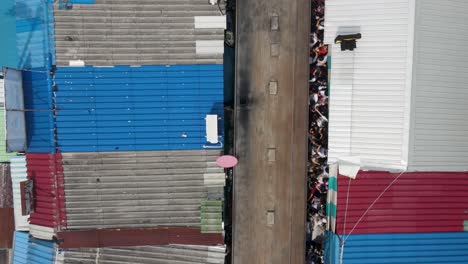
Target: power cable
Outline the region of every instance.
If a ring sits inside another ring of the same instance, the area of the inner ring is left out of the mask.
[[[349,178],[347,193],[346,200],[345,213],[343,227],[343,237],[339,237],[340,241],[340,263],[342,263],[342,260],[344,252],[345,239],[343,239],[346,232],[347,214],[349,202],[349,197],[351,181],[351,178]]]
[[[377,202],[393,185],[406,171],[403,171],[382,191],[379,195],[370,205],[355,224],[346,237],[343,231],[343,237],[344,239],[341,240],[340,257],[339,263],[342,264],[343,262],[344,245],[349,237],[363,219],[371,209]],[[348,196],[349,198],[349,194],[348,192]],[[346,211],[345,214],[346,216]]]
[[[391,182],[371,204],[360,218],[355,224],[347,236],[346,235],[345,242],[351,234],[366,215],[375,204],[386,192],[406,171],[403,171]]]

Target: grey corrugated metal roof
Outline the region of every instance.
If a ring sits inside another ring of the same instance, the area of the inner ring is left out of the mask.
[[[184,245],[170,245],[166,246],[146,246],[126,248],[86,248],[62,251],[59,263],[70,264],[74,264],[78,263],[83,264],[118,264],[152,264],[156,263],[161,264],[220,264],[224,263],[225,251],[225,247],[190,246]]]
[[[207,198],[209,189],[216,188],[222,191],[224,180],[224,173],[222,169],[216,166],[215,161],[220,154],[220,150],[199,150],[195,151],[165,151],[135,152],[63,153],[63,166],[65,182],[64,186],[66,203],[67,229],[148,227],[163,226],[180,226],[201,227],[200,208],[202,200]]]
[[[83,60],[86,65],[93,65],[97,66],[108,65],[182,64],[189,64],[222,63],[222,54],[196,54],[196,40],[223,40],[223,29],[195,28],[195,16],[222,16],[217,6],[209,5],[207,0],[134,0],[130,1],[112,0],[96,0],[94,4],[74,4],[72,10],[60,10],[56,4],[54,13],[55,19],[55,33],[57,65],[69,65],[69,60]]]
[[[10,161],[11,157],[15,156],[17,154],[15,153],[7,153],[6,150],[6,138],[5,117],[5,111],[4,84],[4,79],[0,79],[0,125],[1,123],[0,130],[0,162],[6,162]]]

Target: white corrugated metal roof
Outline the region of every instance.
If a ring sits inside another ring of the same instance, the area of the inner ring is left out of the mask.
[[[464,40],[468,40],[468,15],[465,11],[468,7],[468,1],[452,1],[418,0],[416,14],[413,87],[412,119],[409,169],[419,171],[468,171],[468,91],[467,87],[468,79],[466,63],[468,56]]]
[[[363,162],[364,166],[392,169],[406,169],[409,120],[409,116],[411,72],[412,27],[411,22],[414,17],[411,6],[410,0],[394,0],[384,1],[362,0],[351,3],[345,0],[326,0],[325,33],[325,42],[331,44],[332,65],[330,87],[329,139],[329,157],[332,161],[344,156],[359,156]],[[337,34],[350,34],[361,33],[363,38],[357,42],[357,48],[353,51],[340,51],[340,44],[332,44]]]
[[[12,158],[11,159],[11,173],[13,188],[14,207],[15,221],[15,229],[21,231],[28,231],[29,229],[28,216],[23,216],[21,206],[21,199],[20,182],[27,180],[26,167],[26,161],[24,156],[17,156]]]

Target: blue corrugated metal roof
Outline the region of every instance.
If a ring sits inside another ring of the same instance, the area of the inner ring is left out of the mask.
[[[25,101],[27,130],[28,138],[28,152],[48,153],[55,152],[53,117],[52,110],[52,82],[51,77],[48,73],[51,66],[55,60],[55,51],[53,41],[53,0],[15,0],[16,8],[15,12],[16,16],[16,36],[18,59],[19,60],[17,68],[22,69],[27,69],[27,71],[23,71],[23,80]]]
[[[29,237],[28,239],[29,234],[26,232],[18,232],[18,231],[14,233],[13,255],[12,260],[13,258],[13,264],[28,264],[27,261],[28,243]]]
[[[28,245],[28,259],[29,263],[46,264],[50,264],[54,263],[55,257],[55,249],[54,244],[53,242],[30,238]]]
[[[15,233],[13,249],[13,264],[50,264],[54,263],[55,259],[55,247],[53,242],[40,240],[29,237],[29,233],[25,232],[21,232],[17,231]]]
[[[324,251],[324,263],[327,264],[339,264],[340,243],[340,237],[337,235],[331,232],[327,232],[326,237],[326,241]]]
[[[434,263],[455,264],[467,263],[468,257],[468,232],[462,232],[458,233],[424,233],[402,234],[382,234],[352,235],[346,240],[343,259],[343,264],[365,264],[402,263],[407,264]],[[334,242],[329,239],[334,248],[332,250],[338,257],[339,248],[339,244],[335,238]],[[340,263],[336,261],[330,264]]]
[[[52,0],[16,0],[16,40],[19,63],[17,67],[21,69],[28,69],[40,67],[48,67],[53,64],[55,56],[53,41],[53,29]]]
[[[177,65],[175,66],[149,66],[133,67],[127,66],[105,67],[59,67],[55,75],[55,82],[59,88],[56,97],[58,113],[56,121],[59,147],[62,152],[101,151],[118,151],[202,149],[208,144],[206,140],[205,116],[210,113],[223,117],[223,65]],[[223,123],[221,118],[219,125],[219,135],[223,135]]]
[[[54,132],[54,124],[52,103],[53,99],[52,84],[51,77],[44,68],[37,68],[36,71],[23,71],[23,81],[25,101],[25,107],[28,111],[26,113],[27,132],[28,144],[27,152],[44,153],[51,153],[55,152]]]

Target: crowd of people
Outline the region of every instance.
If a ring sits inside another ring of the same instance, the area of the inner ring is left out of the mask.
[[[328,168],[327,164],[328,148],[328,69],[327,65],[328,59],[328,48],[324,43],[324,0],[311,0],[312,4],[311,17],[310,52],[309,107],[309,161],[308,184],[307,219],[306,242],[306,264],[320,264],[324,263],[324,247],[327,224],[326,211],[326,206],[328,187]]]

